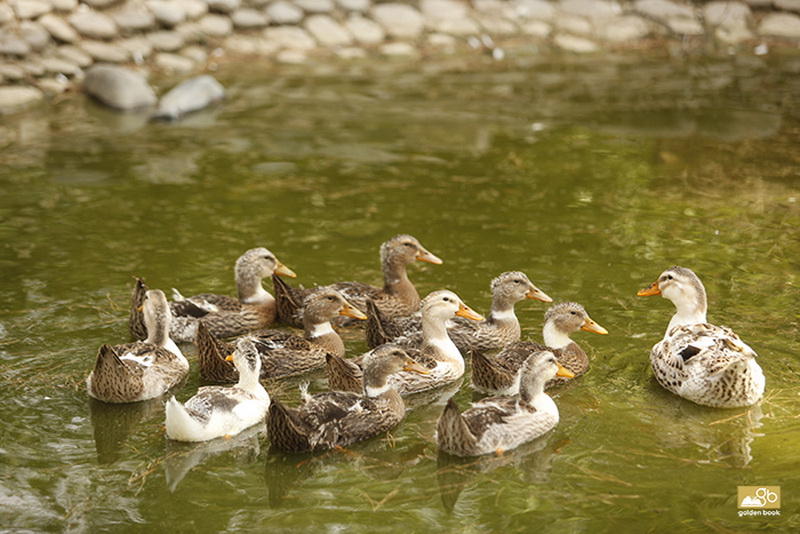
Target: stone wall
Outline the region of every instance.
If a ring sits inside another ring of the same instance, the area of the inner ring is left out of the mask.
[[[588,54],[623,48],[660,47],[670,43],[720,51],[765,55],[776,45],[797,48],[800,41],[800,0],[758,0],[687,3],[676,0],[420,0],[387,2],[372,0],[0,0],[0,112],[16,110],[30,103],[67,90],[82,79],[84,70],[95,62],[128,64],[147,71],[185,74],[206,70],[229,57],[253,56],[254,61],[298,64],[315,58],[336,57],[350,61],[373,55],[412,58],[464,50],[471,53],[487,53],[499,60],[514,52],[540,53],[557,52]]]

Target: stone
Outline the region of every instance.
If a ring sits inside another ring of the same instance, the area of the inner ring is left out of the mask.
[[[303,19],[304,15],[302,9],[286,1],[281,0],[270,5],[266,8],[266,13],[270,20],[279,25],[292,24],[297,24]]]
[[[208,6],[203,0],[175,0],[184,10],[188,19],[196,19],[208,13]]]
[[[703,7],[704,18],[706,23],[713,26],[728,27],[746,27],[751,14],[750,8],[745,4],[741,2],[731,1],[712,1]]]
[[[46,14],[39,19],[38,21],[50,34],[54,39],[63,42],[72,43],[79,39],[78,33],[61,17],[53,14]]]
[[[549,21],[553,19],[556,13],[556,9],[551,3],[544,0],[514,0],[512,4],[518,16],[524,19],[531,19]]]
[[[291,64],[299,64],[304,63],[307,59],[307,55],[305,51],[292,49],[284,49],[277,54],[275,59],[280,63]]]
[[[651,29],[647,21],[636,15],[629,15],[606,20],[598,24],[596,32],[597,36],[604,40],[612,42],[621,42],[632,41],[644,38],[650,33]]]
[[[118,2],[120,0],[80,0],[84,3],[96,9],[103,9],[112,5]]]
[[[521,32],[524,34],[540,38],[545,38],[549,36],[551,32],[551,26],[545,22],[538,20],[528,20],[521,22],[520,27]]]
[[[168,27],[173,27],[186,20],[187,15],[182,5],[174,1],[156,0],[151,0],[146,3],[147,8],[151,11],[157,21],[161,24]]]
[[[145,78],[140,72],[128,68],[112,65],[95,65],[87,71],[83,84],[84,90],[90,95],[107,106],[120,110],[131,110],[144,108],[154,105],[157,99],[155,94]]]
[[[222,46],[227,51],[233,54],[246,55],[254,55],[258,53],[259,45],[258,47],[259,38],[247,35],[240,35],[234,34],[225,39]]]
[[[248,8],[241,8],[232,13],[231,18],[233,24],[236,28],[247,29],[264,27],[268,24],[269,20],[265,14],[254,9]]]
[[[48,95],[53,96],[61,94],[67,91],[71,87],[71,83],[65,76],[58,76],[54,78],[43,78],[37,82],[38,88]]]
[[[410,57],[417,56],[418,52],[416,48],[410,44],[405,42],[393,42],[391,43],[386,43],[379,48],[381,54],[391,57]]]
[[[224,16],[212,14],[207,14],[201,18],[198,22],[200,28],[203,33],[210,36],[221,37],[226,36],[231,34],[233,30],[233,24],[229,18]]]
[[[458,19],[468,17],[467,5],[463,3],[452,0],[423,0],[420,4],[420,9],[424,17],[429,20],[446,19]]]
[[[739,44],[739,43],[753,39],[756,36],[745,26],[719,26],[714,30],[714,35],[720,42],[731,45]]]
[[[21,87],[14,86],[10,87],[0,87],[0,113],[4,114],[19,111],[43,99],[44,95],[40,90],[32,87]]]
[[[87,10],[88,11],[78,11],[69,16],[68,20],[71,25],[83,36],[95,39],[110,39],[117,36],[118,30],[115,22],[109,17],[101,13]]]
[[[120,29],[129,33],[153,29],[156,25],[156,16],[142,4],[128,3],[120,9],[111,14],[111,17]]]
[[[345,23],[346,28],[353,36],[356,41],[362,44],[371,45],[380,43],[385,40],[385,33],[381,26],[372,20],[357,14],[352,14]]]
[[[559,34],[554,37],[554,42],[558,47],[570,52],[581,53],[590,53],[598,51],[599,47],[592,41],[584,38],[566,34]]]
[[[153,45],[147,38],[139,36],[135,36],[117,41],[118,46],[119,46],[128,52],[130,56],[135,63],[141,63],[151,55],[153,51]]]
[[[205,0],[206,3],[210,11],[213,11],[221,13],[230,13],[234,11],[240,7],[241,0]]]
[[[182,49],[179,53],[183,56],[188,58],[199,64],[207,62],[208,55],[204,48],[197,46],[189,46]]]
[[[0,55],[7,55],[23,57],[31,52],[31,47],[26,41],[15,35],[0,31]]]
[[[306,12],[309,13],[330,13],[334,8],[333,0],[294,0],[295,4]]]
[[[696,19],[678,18],[672,18],[667,21],[667,26],[675,33],[683,35],[704,35],[704,30],[700,23]]]
[[[182,35],[174,31],[158,31],[146,35],[147,40],[149,41],[155,50],[169,52],[177,51],[184,46],[184,40]]]
[[[181,35],[186,43],[196,43],[205,40],[205,35],[199,24],[195,22],[185,22],[175,27],[174,30]]]
[[[486,32],[493,35],[508,35],[516,33],[517,27],[509,21],[501,17],[489,14],[479,16],[479,22]]]
[[[75,64],[65,60],[54,57],[46,57],[41,60],[41,63],[47,73],[56,74],[61,74],[72,77],[78,75],[81,69]]]
[[[72,11],[78,7],[78,0],[50,0],[50,4],[54,10],[62,12],[68,12]]]
[[[389,35],[400,38],[415,38],[420,35],[424,27],[424,20],[420,12],[408,5],[396,3],[386,3],[373,6],[371,13],[373,17],[385,30]]]
[[[225,92],[224,87],[210,75],[201,75],[182,82],[161,97],[157,110],[154,114],[154,118],[170,120],[176,120],[186,114],[203,109],[224,98]]]
[[[17,65],[9,64],[0,64],[0,77],[10,81],[18,81],[23,79],[25,75],[25,71]]]
[[[789,11],[796,11],[800,12],[800,0],[775,0],[772,2],[776,8]]]
[[[606,0],[561,0],[558,5],[558,8],[565,13],[587,17],[592,20],[613,18],[621,14],[622,9],[618,2]]]
[[[15,14],[11,7],[5,3],[1,3],[0,6],[0,26],[5,24],[14,20]]]
[[[57,56],[82,68],[85,68],[89,66],[94,62],[91,56],[74,46],[65,45],[58,48],[55,52]]]
[[[369,10],[370,4],[370,0],[337,0],[337,3],[341,9],[346,11],[363,13]]]
[[[316,43],[312,37],[302,28],[291,26],[283,26],[279,27],[271,27],[264,30],[264,37],[280,46],[282,48],[301,51],[316,48]]]
[[[113,63],[122,63],[130,60],[130,54],[123,48],[117,45],[103,42],[102,41],[84,40],[78,44],[79,48],[88,54],[97,61]]]
[[[350,47],[338,48],[335,53],[337,57],[342,59],[349,60],[363,59],[367,57],[367,52],[363,48],[355,47]]]
[[[43,76],[45,73],[45,69],[41,62],[35,59],[22,63],[22,67],[26,73],[32,76],[39,77]]]
[[[561,30],[568,33],[580,35],[587,35],[593,33],[593,28],[590,22],[586,18],[573,15],[565,15],[558,18],[555,22],[556,27]]]
[[[50,3],[43,0],[17,0],[11,4],[18,19],[34,19],[51,11],[52,7]]]
[[[427,44],[432,47],[436,48],[452,50],[455,49],[456,43],[457,43],[456,38],[450,35],[439,33],[430,33],[427,38]]]
[[[668,19],[677,18],[683,18],[694,19],[695,15],[693,9],[689,6],[681,4],[677,4],[668,0],[638,0],[633,4],[636,11],[665,23]]]
[[[479,33],[481,30],[480,26],[473,19],[466,17],[461,18],[447,19],[439,19],[426,22],[429,28],[436,32],[444,33],[454,35],[464,36]]]
[[[163,70],[173,72],[184,73],[192,71],[194,68],[194,62],[190,59],[183,56],[169,53],[160,53],[155,56],[155,62],[156,66]]]
[[[36,22],[24,21],[20,23],[18,30],[22,39],[29,44],[32,50],[39,51],[48,45],[51,41],[50,33],[40,24]]]
[[[514,5],[506,0],[473,0],[472,3],[475,9],[481,12],[486,13],[505,18],[511,21],[515,21],[520,18]]]
[[[796,15],[787,13],[770,13],[763,18],[758,28],[758,33],[767,36],[800,39],[800,17]]]
[[[327,15],[311,15],[305,21],[304,25],[306,29],[321,45],[329,47],[345,46],[352,43],[353,38],[348,31],[337,22]]]

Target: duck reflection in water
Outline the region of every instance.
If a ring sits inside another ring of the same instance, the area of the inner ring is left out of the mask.
[[[143,428],[140,423],[153,419],[161,419],[163,412],[163,400],[159,398],[135,403],[117,404],[105,403],[89,397],[89,409],[98,460],[99,464],[110,464],[120,459],[125,452],[123,445],[132,433]]]

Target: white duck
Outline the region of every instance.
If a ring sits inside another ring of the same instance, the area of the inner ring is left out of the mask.
[[[210,386],[201,387],[196,395],[183,404],[177,401],[174,396],[166,403],[166,433],[169,438],[178,441],[199,442],[221,437],[230,437],[253,425],[263,421],[270,404],[270,397],[259,381],[261,359],[251,337],[245,337],[238,340],[235,352],[229,356],[239,373],[238,383],[233,387]]]
[[[676,266],[663,272],[656,281],[647,288],[639,291],[637,296],[661,295],[673,302],[677,310],[670,321],[663,339],[651,349],[651,363],[657,381],[666,389],[698,404],[715,407],[739,407],[753,405],[762,397],[765,389],[765,375],[756,361],[757,353],[728,328],[706,323],[707,301],[705,288],[696,274],[689,269]]]

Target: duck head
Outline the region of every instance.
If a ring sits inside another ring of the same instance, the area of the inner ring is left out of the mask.
[[[399,346],[392,344],[385,344],[376,348],[365,357],[364,366],[364,387],[366,395],[370,397],[375,397],[389,390],[388,376],[401,371],[413,372],[420,374],[428,374],[429,370],[415,361]]]

